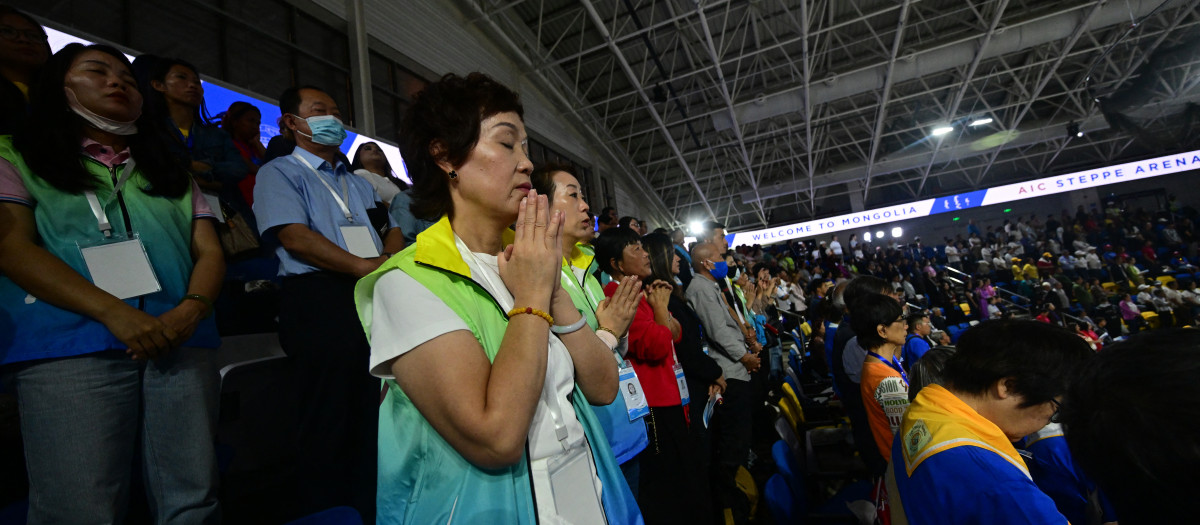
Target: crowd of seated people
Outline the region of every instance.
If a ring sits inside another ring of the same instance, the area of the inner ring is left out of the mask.
[[[1190,274],[1197,246],[1188,211],[1176,206],[1157,214],[1117,210],[1007,223],[934,248],[843,240],[729,248],[723,224],[708,221],[696,241],[606,207],[595,217],[570,166],[531,163],[520,95],[484,74],[445,75],[417,93],[398,131],[412,186],[399,181],[377,144],[360,147],[352,164],[341,151],[346,135],[337,100],[317,86],[290,87],[279,98],[283,135],[264,148],[255,132],[262,115],[244,102],[210,118],[196,68],[185,60],[145,55],[132,63],[114,47],[72,44],[52,55],[36,20],[0,6],[0,45],[34,51],[4,68],[0,138],[0,376],[18,402],[28,490],[27,523],[123,522],[133,499],[145,500],[146,522],[215,523],[223,514],[215,444],[221,388],[214,351],[248,309],[221,299],[227,292],[269,289],[278,295],[269,319],[294,373],[287,391],[299,408],[290,476],[295,492],[276,516],[291,518],[347,506],[365,523],[747,523],[762,516],[747,470],[763,463],[759,421],[791,388],[792,359],[803,359],[804,379],[831,391],[838,403],[826,406],[847,430],[877,518],[921,523],[1012,522],[1019,508],[1028,521],[1088,523],[1074,516],[1094,497],[1105,521],[1162,515],[1121,475],[1153,460],[1168,480],[1174,466],[1129,452],[1115,468],[1104,464],[1102,430],[1089,403],[1098,381],[1128,389],[1136,381],[1096,363],[1124,364],[1143,339],[1113,342],[1129,331],[1190,323],[1200,299]],[[1164,345],[1195,346],[1194,336],[1163,334]],[[940,445],[964,438],[987,445],[946,451]],[[987,491],[963,490],[984,477],[1004,480]],[[1064,464],[1079,483],[1053,485]],[[1179,454],[1194,464],[1195,449],[1179,445]],[[1192,355],[1171,355],[1173,364],[1194,362]],[[1087,491],[1110,490],[1113,504]],[[1073,464],[1064,442],[1082,453]],[[1014,440],[1033,457],[1027,466]]]

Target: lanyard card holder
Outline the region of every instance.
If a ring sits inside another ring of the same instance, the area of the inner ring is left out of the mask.
[[[673,365],[673,369],[681,400],[681,405],[686,406],[690,400],[690,396],[683,368],[676,355],[676,359]]]
[[[585,440],[581,445],[574,447],[555,457],[550,458],[548,465],[548,472],[554,505],[557,515],[569,523],[581,524],[603,522],[604,516],[593,479],[591,460]]]
[[[348,252],[358,257],[365,258],[377,258],[380,254],[371,232],[371,230],[368,226],[359,224],[341,224],[339,228]]]
[[[202,196],[209,206],[219,223],[225,223],[226,221],[224,210],[222,206],[220,197],[214,193],[206,191],[201,191]]]
[[[648,405],[643,390],[632,365],[628,360],[624,360],[619,369],[619,386],[620,392],[625,402],[629,419],[632,422],[647,415],[648,413]]]
[[[162,288],[151,265],[143,244],[136,233],[114,234],[99,241],[77,244],[93,283],[99,288],[123,300],[159,292]]]
[[[342,192],[340,196],[313,165],[296,151],[291,155],[310,170],[316,178],[328,191],[338,206],[345,220],[339,226],[340,232],[346,245],[346,250],[353,255],[363,258],[374,258],[380,256],[379,248],[376,244],[368,224],[359,224],[355,222],[353,214],[348,206],[349,194],[346,178],[349,175],[333,176],[340,181]]]

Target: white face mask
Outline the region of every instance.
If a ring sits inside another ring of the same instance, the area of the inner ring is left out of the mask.
[[[71,110],[86,121],[92,126],[99,130],[118,135],[126,136],[136,134],[138,130],[136,123],[136,117],[133,121],[125,122],[117,121],[97,114],[87,109],[79,102],[75,93],[71,88],[64,86],[64,90],[68,104]]]

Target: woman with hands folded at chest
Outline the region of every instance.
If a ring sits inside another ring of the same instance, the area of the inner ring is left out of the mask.
[[[614,281],[606,286],[605,293],[613,297],[618,291],[619,283],[632,276],[645,283],[629,333],[629,350],[626,357],[632,364],[641,382],[650,409],[646,421],[650,444],[639,456],[640,468],[638,500],[648,523],[677,522],[690,507],[688,503],[697,493],[690,490],[694,476],[691,472],[689,440],[687,434],[688,416],[685,411],[689,396],[685,377],[673,346],[682,336],[681,324],[670,314],[669,305],[673,285],[668,281],[654,277],[649,257],[635,232],[625,228],[616,228],[604,231],[595,241],[597,259],[600,269],[610,275]]]
[[[643,396],[627,394],[641,391],[635,371],[625,358],[628,348],[627,332],[641,296],[642,282],[631,275],[622,280],[611,298],[606,299],[602,286],[594,275],[594,248],[584,242],[593,239],[592,218],[580,184],[568,165],[549,163],[535,169],[530,178],[535,191],[548,196],[552,210],[563,214],[563,259],[561,285],[587,320],[588,324],[611,350],[621,383],[620,393],[611,404],[591,407],[602,427],[618,463],[633,494],[638,493],[638,454],[647,447],[648,440],[644,419],[646,408]]]
[[[682,463],[674,467],[685,470],[677,477],[685,483],[676,484],[675,488],[692,495],[682,507],[677,508],[678,523],[709,523],[713,514],[711,498],[694,496],[711,494],[710,470],[712,449],[709,432],[702,419],[707,401],[715,395],[725,393],[727,385],[721,366],[712,358],[707,355],[709,346],[699,317],[686,298],[683,286],[673,285],[669,296],[668,311],[681,326],[681,338],[675,342],[675,355],[682,366],[689,392],[693,398],[685,409],[689,419],[687,431],[689,444],[683,448]],[[653,233],[642,237],[642,245],[649,256],[652,275],[650,279],[671,282],[683,263],[670,238],[664,234]]]
[[[185,171],[173,161],[142,110],[142,98],[126,56],[109,46],[70,44],[50,58],[34,93],[31,119],[18,135],[0,137],[0,207],[5,208],[10,232],[0,243],[0,356],[4,384],[16,387],[30,483],[29,523],[113,522],[125,514],[134,467],[140,468],[155,520],[200,523],[219,520],[214,439],[219,381],[214,350],[220,343],[211,313],[225,270],[222,251],[212,223],[213,214]]]
[[[588,403],[606,405],[617,395],[617,375],[610,348],[593,331],[561,285],[563,213],[552,212],[546,197],[532,190],[522,107],[517,94],[485,75],[474,72],[465,78],[450,74],[420,91],[401,124],[402,150],[414,182],[412,211],[418,216],[438,220],[412,244],[358,283],[355,296],[360,317],[371,343],[371,374],[387,379],[387,392],[380,408],[377,523],[638,523],[641,518]]]

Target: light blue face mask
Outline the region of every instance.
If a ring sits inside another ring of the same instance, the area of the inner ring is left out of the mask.
[[[293,115],[297,120],[303,120],[309,125],[312,135],[306,134],[296,129],[296,132],[307,137],[317,144],[329,146],[340,146],[347,137],[347,133],[342,122],[337,117],[330,115],[325,115],[313,116],[306,119]]]

